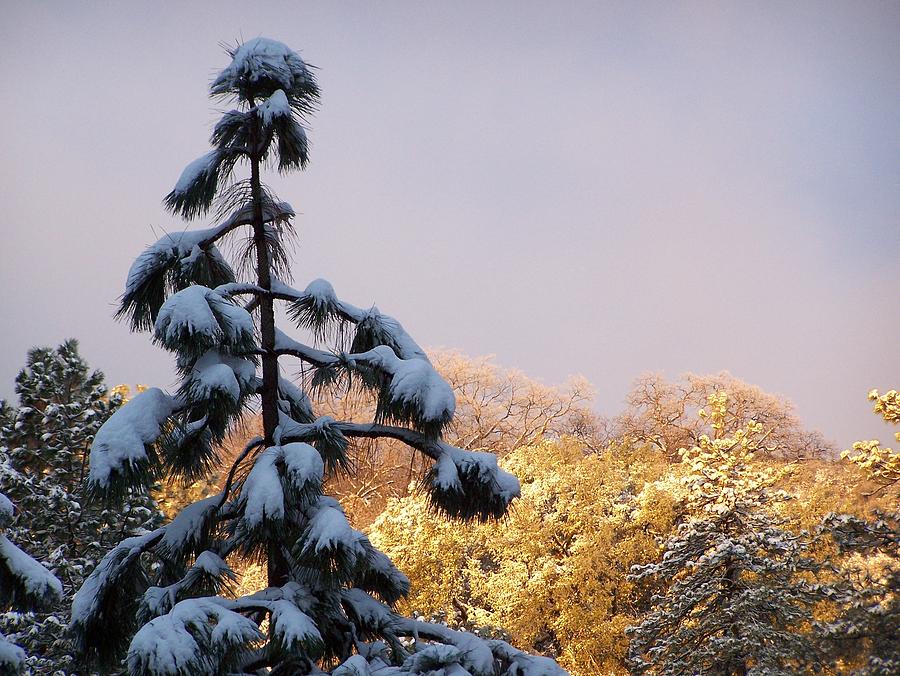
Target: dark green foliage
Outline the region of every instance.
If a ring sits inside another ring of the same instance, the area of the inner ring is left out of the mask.
[[[71,630],[75,651],[83,663],[105,669],[115,668],[119,663],[130,639],[136,630],[140,600],[151,583],[147,571],[141,564],[141,554],[131,547],[143,541],[139,536],[125,540],[107,554],[81,590],[73,608],[74,615]],[[88,613],[79,607],[79,601],[91,604],[92,611]]]
[[[849,515],[830,514],[824,518],[820,533],[837,545],[839,553],[848,558],[836,562],[841,572],[832,592],[839,611],[834,620],[818,625],[825,645],[833,659],[853,659],[863,664],[853,674],[888,676],[900,672],[900,599],[900,513],[876,513],[869,520]]]

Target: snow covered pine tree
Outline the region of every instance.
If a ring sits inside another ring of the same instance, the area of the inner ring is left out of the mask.
[[[792,533],[783,527],[784,522],[773,513],[777,504],[789,498],[772,488],[778,477],[774,468],[753,466],[752,458],[766,436],[760,423],[752,421],[732,434],[726,434],[727,395],[722,391],[709,396],[710,413],[700,412],[717,432],[714,440],[702,434],[699,445],[681,452],[689,473],[685,477],[687,518],[664,544],[660,562],[632,568],[634,580],[656,580],[660,593],[652,595],[652,606],[636,627],[630,627],[629,663],[633,674],[719,674],[726,676],[819,672],[822,655],[809,629],[813,605],[823,598],[820,587],[803,577],[821,566],[810,556],[810,539],[807,533]]]
[[[287,286],[288,260],[284,246],[294,211],[262,185],[259,166],[270,161],[284,173],[307,165],[307,138],[301,122],[316,107],[319,91],[309,66],[284,44],[259,37],[228,51],[233,61],[211,83],[212,96],[237,100],[239,108],[225,113],[212,132],[213,151],[188,166],[165,201],[172,211],[193,219],[217,203],[219,226],[165,236],[139,256],[130,270],[120,309],[136,329],[153,329],[156,342],[175,353],[183,384],[174,396],[154,388],[141,393],[117,412],[97,434],[91,453],[90,484],[110,499],[129,486],[146,484],[163,475],[191,479],[203,473],[215,459],[217,445],[256,395],[261,399],[264,436],[250,440],[231,467],[222,494],[189,505],[166,526],[126,540],[109,552],[75,597],[72,626],[80,655],[97,664],[115,665],[127,644],[127,668],[134,675],[259,674],[427,674],[462,676],[563,674],[552,660],[526,655],[507,644],[396,615],[389,606],[408,592],[408,579],[347,520],[339,503],[322,492],[327,477],[349,470],[348,440],[389,436],[435,460],[424,482],[435,508],[460,519],[501,517],[519,490],[517,479],[499,469],[494,455],[462,451],[441,441],[441,432],[454,413],[455,397],[419,347],[393,318],[340,301],[329,283],[316,279],[302,292]],[[325,386],[350,379],[370,389],[377,400],[377,418],[373,423],[341,422],[314,415],[307,394],[280,375],[280,358],[297,357],[311,370],[310,384]],[[238,599],[222,595],[235,575],[225,561],[234,553],[267,560],[268,588]],[[333,353],[297,342],[275,328],[274,301],[284,301],[292,318],[319,342],[330,338],[339,343]],[[216,244],[244,227],[249,229],[242,260],[256,279],[238,283]],[[238,161],[249,165],[249,179],[226,182]]]
[[[84,483],[91,441],[101,426],[122,403],[121,395],[108,396],[102,372],[90,370],[73,339],[55,348],[34,348],[28,352],[27,363],[15,379],[19,407],[4,407],[0,415],[0,489],[17,505],[17,517],[7,525],[7,535],[50,568],[62,582],[64,599],[36,613],[0,612],[0,631],[28,652],[27,669],[36,673],[64,673],[72,668],[71,646],[67,636],[69,600],[108,549],[123,537],[157,527],[164,520],[152,498],[143,489],[131,490],[116,509],[106,509],[103,505],[86,499]]]

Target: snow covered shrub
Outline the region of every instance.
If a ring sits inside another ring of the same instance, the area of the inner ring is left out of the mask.
[[[259,402],[264,434],[249,440],[231,467],[221,494],[188,505],[167,525],[123,541],[106,555],[74,599],[72,626],[82,660],[109,667],[125,657],[130,674],[164,675],[247,673],[296,674],[423,674],[471,676],[565,673],[551,661],[522,653],[506,644],[397,615],[391,605],[408,593],[409,580],[348,521],[340,504],[323,493],[327,480],[351,469],[350,443],[357,438],[397,439],[434,462],[424,482],[434,506],[448,516],[484,520],[501,516],[520,489],[516,479],[499,468],[492,454],[465,452],[441,440],[456,408],[453,392],[399,322],[374,308],[362,309],[340,299],[327,281],[315,280],[302,291],[289,286],[286,246],[294,211],[261,183],[260,168],[267,163],[284,172],[305,167],[309,158],[304,119],[317,106],[319,91],[312,71],[297,54],[278,42],[258,37],[230,51],[232,62],[212,81],[212,96],[236,102],[212,130],[212,151],[186,167],[165,203],[187,219],[206,214],[216,204],[218,226],[167,235],[140,254],[129,273],[119,313],[137,329],[152,330],[155,342],[174,353],[182,381],[176,393],[149,388],[120,409],[98,432],[91,453],[89,482],[96,493],[111,499],[161,478],[192,481],[215,464],[218,446],[247,409]],[[305,391],[281,375],[282,360],[298,358],[309,375],[305,385],[326,387],[351,381],[369,390],[376,402],[374,422],[356,423],[316,416]],[[227,593],[235,576],[227,562],[234,554],[266,561],[268,588],[236,599]],[[244,232],[242,262],[253,278],[239,282],[218,245]],[[285,303],[290,317],[315,338],[312,345],[301,343],[275,327],[275,302]],[[249,166],[249,178],[231,180],[237,165]],[[316,345],[332,339],[331,350]]]

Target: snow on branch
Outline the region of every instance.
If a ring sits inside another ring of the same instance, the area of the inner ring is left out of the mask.
[[[456,405],[454,393],[449,385],[426,359],[416,358],[404,359],[397,356],[391,348],[382,344],[364,353],[344,355],[346,361],[352,368],[363,371],[365,384],[378,390],[378,403],[376,411],[376,420],[394,420],[411,426],[429,436],[438,437],[443,428],[452,420]]]
[[[230,147],[226,148],[218,147],[187,165],[170,193],[165,197],[164,202],[173,213],[179,213],[187,220],[206,213],[215,198],[221,178],[230,174],[237,160],[247,152],[243,149]]]
[[[73,599],[70,626],[76,650],[85,659],[101,664],[115,664],[122,648],[134,631],[139,600],[149,586],[149,578],[141,563],[141,555],[155,545],[163,537],[165,527],[145,534],[125,539],[107,553],[85,581]]]
[[[237,404],[241,398],[255,392],[257,383],[256,374],[256,365],[250,360],[221,353],[215,350],[209,350],[193,363],[183,386],[183,396],[190,401],[209,401],[217,396],[224,397],[233,404]]]
[[[498,467],[496,455],[489,453],[462,450],[440,441],[441,455],[425,477],[424,484],[428,490],[431,503],[435,508],[449,516],[467,520],[475,518],[483,521],[492,518],[500,518],[505,514],[511,501],[520,495],[519,479]]]
[[[195,283],[210,287],[216,287],[235,281],[235,274],[214,244],[239,227],[251,224],[253,220],[253,208],[243,204],[218,225],[209,228],[169,233],[147,248],[136,258],[129,271],[117,317],[129,317],[133,328],[142,330],[151,328],[167,295]],[[265,200],[263,206],[263,222],[282,221],[295,216],[289,203]]]
[[[140,613],[141,620],[145,622],[171,611],[176,603],[184,598],[216,594],[236,581],[237,576],[224,560],[214,552],[206,550],[200,553],[185,575],[178,581],[166,587],[149,587],[142,597]]]
[[[192,285],[170,296],[161,307],[155,323],[155,339],[169,350],[198,356],[209,350],[214,349],[240,354],[251,354],[256,348],[254,323],[251,314],[212,289],[199,285]]]
[[[156,455],[153,445],[162,433],[165,422],[179,408],[178,401],[157,388],[151,388],[137,395],[114,413],[97,432],[90,453],[89,487],[101,493],[109,494],[125,486],[144,485],[148,482],[148,464],[155,463]]]
[[[279,408],[287,415],[294,420],[301,423],[309,423],[315,421],[315,416],[311,402],[307,394],[291,382],[279,376],[278,386],[279,402]]]
[[[270,613],[270,627],[279,650],[286,653],[304,653],[315,658],[322,654],[324,644],[322,636],[312,619],[289,600],[276,600],[269,603]]]
[[[361,375],[363,384],[377,392],[376,421],[390,420],[409,425],[429,436],[438,437],[445,426],[452,420],[456,403],[452,389],[427,359],[415,357],[407,359],[401,358],[388,345],[380,345],[365,352],[336,355],[307,346],[276,330],[275,350],[277,354],[294,356],[318,368],[313,382],[322,385],[334,383],[342,373],[356,372]]]
[[[309,500],[309,496],[315,495],[321,492],[322,485],[324,478],[324,463],[321,456],[317,450],[309,444],[301,442],[293,442],[280,447],[285,469],[285,478],[295,498]]]
[[[270,447],[261,453],[256,459],[247,477],[243,482],[237,503],[243,512],[236,528],[237,535],[251,546],[265,538],[258,538],[260,530],[264,531],[269,527],[279,524],[285,517],[285,505],[283,488],[276,463],[280,456],[280,447]]]
[[[322,572],[327,572],[341,580],[349,580],[355,571],[367,561],[371,546],[364,534],[351,527],[339,502],[330,497],[320,495],[309,512],[309,522],[303,534],[295,546],[296,554],[299,559],[316,561],[316,565]]]
[[[255,108],[257,113],[265,128],[271,126],[277,118],[290,118],[292,114],[291,108],[286,95],[283,90],[277,89],[273,94]]]
[[[18,674],[22,671],[27,656],[21,648],[10,642],[0,633],[0,673],[9,674]]]
[[[211,535],[216,524],[216,520],[223,496],[220,494],[199,500],[183,508],[167,526],[161,540],[156,547],[156,551],[163,557],[181,563],[187,557],[201,552],[211,545]]]
[[[19,548],[3,535],[0,535],[0,609],[12,608],[17,610],[40,609],[59,601],[62,597],[62,586],[59,580],[42,565]]]
[[[310,330],[322,341],[334,332],[341,333],[343,324],[356,324],[356,331],[350,348],[350,352],[364,352],[380,345],[388,345],[401,359],[420,359],[428,361],[425,352],[409,335],[398,321],[392,317],[381,314],[376,307],[364,310],[338,299],[332,285],[324,279],[315,279],[301,293],[283,284],[279,286],[280,297],[290,301],[288,313],[299,326]]]
[[[240,655],[246,643],[264,639],[255,622],[207,598],[192,598],[177,603],[169,613],[158,617],[143,626],[134,636],[127,654],[129,673],[135,676],[193,676],[197,674],[212,674],[227,673],[232,661]]]

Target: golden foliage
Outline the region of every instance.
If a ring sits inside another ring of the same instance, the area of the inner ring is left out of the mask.
[[[619,673],[626,648],[624,628],[634,620],[638,592],[626,578],[631,565],[648,561],[657,551],[656,536],[669,531],[678,514],[679,483],[660,479],[667,465],[661,452],[647,448],[616,447],[601,455],[585,452],[584,444],[567,437],[558,441],[543,441],[520,448],[507,455],[502,465],[520,478],[523,494],[512,513],[501,523],[460,525],[428,513],[425,499],[417,494],[392,502],[371,530],[372,542],[390,556],[414,583],[406,608],[426,615],[445,612],[452,622],[469,626],[502,626],[519,646],[555,655],[575,675]]]
[[[865,471],[870,480],[884,488],[900,484],[900,454],[891,448],[881,446],[880,440],[864,440],[855,442],[851,448],[842,452],[841,457],[850,461]],[[868,394],[868,399],[875,402],[873,411],[882,417],[884,421],[890,424],[900,424],[900,394],[895,389],[880,395],[878,391],[873,389]],[[895,437],[900,443],[900,432],[896,432]]]

